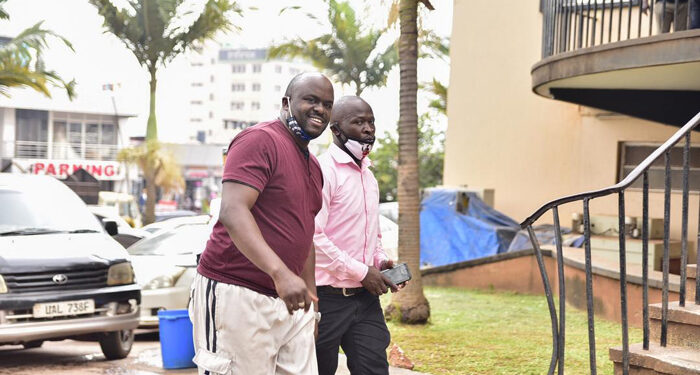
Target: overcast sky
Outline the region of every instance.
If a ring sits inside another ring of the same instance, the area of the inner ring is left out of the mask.
[[[113,35],[103,33],[102,19],[86,0],[9,0],[4,7],[10,16],[10,21],[0,21],[0,35],[11,36],[43,19],[45,27],[65,37],[73,43],[75,54],[55,41],[45,57],[46,65],[66,78],[76,78],[80,100],[84,100],[100,92],[104,83],[119,83],[121,87],[116,95],[119,111],[137,115],[124,130],[126,136],[143,135],[148,112],[148,76],[131,53]],[[291,1],[287,0],[262,1],[244,0],[239,2],[246,9],[254,5],[258,10],[247,10],[242,18],[236,18],[233,22],[241,27],[240,31],[216,37],[217,41],[235,48],[266,48],[273,42],[278,42],[291,37],[312,38],[328,31],[327,21],[320,24],[305,17],[303,13],[309,11],[323,21],[327,10],[326,5],[320,0]],[[177,142],[184,141],[191,132],[187,127],[189,117],[182,106],[177,104],[183,102],[183,76],[187,71],[186,57],[175,59],[168,67],[159,71],[157,114],[160,138],[165,141]],[[363,92],[363,97],[373,106],[377,120],[378,135],[386,131],[394,131],[398,120],[399,87],[398,66],[392,72],[387,87]],[[432,0],[436,9],[424,18],[425,26],[433,29],[441,36],[450,36],[452,21],[452,0]],[[350,0],[359,16],[369,23],[382,28],[386,22],[386,5],[380,1],[370,0],[378,5],[368,8],[370,1]],[[421,61],[419,68],[419,82],[429,82],[434,76],[446,84],[449,78],[449,64],[445,61]],[[279,14],[282,8],[295,4],[302,4],[305,12],[291,10]],[[353,89],[336,87],[336,96],[355,93]],[[196,11],[205,0],[190,0],[187,6]],[[419,112],[425,110],[428,98],[419,94]],[[64,94],[57,92],[53,95],[59,100]],[[439,126],[447,126],[444,118]],[[116,5],[125,0],[113,0]]]

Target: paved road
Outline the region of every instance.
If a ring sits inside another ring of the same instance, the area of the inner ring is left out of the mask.
[[[0,346],[0,374],[25,375],[64,375],[72,374],[138,375],[172,374],[193,375],[197,374],[196,369],[169,370],[162,369],[160,346],[157,335],[138,335],[131,353],[125,360],[106,361],[102,354],[98,343],[67,340],[55,342],[46,342],[41,348],[24,350],[19,346]],[[390,375],[422,375],[419,373],[401,369],[391,368]],[[341,357],[341,364],[336,375],[350,375]]]

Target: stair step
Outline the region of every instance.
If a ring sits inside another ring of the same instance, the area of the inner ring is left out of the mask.
[[[668,311],[668,324],[667,341],[668,345],[690,348],[700,350],[700,306],[691,301],[687,301],[685,307],[680,307],[677,301],[669,302]],[[662,306],[659,302],[658,304],[649,305],[650,325],[650,341],[658,343],[660,339],[661,329],[661,320]],[[698,358],[700,361],[700,352],[698,352]]]
[[[669,346],[662,347],[657,344],[650,343],[650,350],[644,350],[641,343],[630,345],[630,375],[700,375],[700,351],[692,349]],[[615,375],[622,374],[622,347],[614,347],[609,350],[610,360],[614,361]]]

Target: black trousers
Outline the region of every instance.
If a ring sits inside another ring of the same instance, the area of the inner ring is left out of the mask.
[[[347,297],[340,294],[332,294],[319,290],[318,293],[321,316],[316,343],[316,351],[319,370],[319,375],[334,375],[337,369],[339,348],[341,346],[347,358],[347,365],[352,375],[389,375],[386,349],[390,342],[390,334],[386,325],[378,297],[373,295],[366,291]]]

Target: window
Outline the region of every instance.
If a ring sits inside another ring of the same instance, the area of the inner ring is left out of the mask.
[[[191,63],[191,66],[194,67],[199,67],[203,66],[203,63],[199,62],[195,62]]]
[[[212,119],[213,119],[214,115],[212,111],[209,111],[209,118]]]
[[[234,83],[233,85],[232,83],[231,90],[234,92],[241,92],[245,91],[245,84],[243,83]]]
[[[620,149],[620,160],[618,176],[618,181],[621,181],[626,176],[649,155],[660,146],[660,144],[636,143],[622,143]],[[671,175],[671,187],[673,191],[682,191],[683,147],[685,142],[681,142],[678,146],[672,148],[670,153]],[[700,192],[700,145],[691,143],[689,159],[689,190],[692,192]],[[651,165],[648,171],[649,190],[664,190],[665,168],[665,162],[663,157]],[[630,188],[643,189],[643,180],[641,177],[632,184]]]
[[[244,64],[235,64],[233,65],[232,66],[232,73],[245,73],[246,71],[246,65]]]
[[[215,80],[214,75],[211,75],[210,77],[210,81],[212,84]]]
[[[203,122],[202,121],[202,119],[200,118],[192,118],[191,117],[190,122],[197,123]]]
[[[203,104],[202,101],[198,100],[194,100],[189,103],[192,105],[201,105]]]
[[[300,73],[300,70],[295,68],[289,68],[289,73],[292,75],[296,75]]]
[[[47,156],[48,138],[48,112],[34,110],[16,109],[16,147],[15,149],[16,157],[37,158],[44,158]]]
[[[255,101],[251,103],[251,109],[254,110],[259,110],[260,108],[260,102]]]
[[[114,124],[103,123],[101,126],[101,130],[100,143],[104,145],[117,145],[117,136]]]
[[[202,87],[203,85],[203,83],[201,82],[194,82],[190,85],[193,87]]]
[[[275,68],[275,72],[278,73],[282,73],[282,66],[278,65],[276,65]]]
[[[280,92],[281,90],[281,86],[279,85],[275,85],[274,90],[275,88],[275,92]]]
[[[244,108],[244,102],[236,101],[238,102],[231,102],[231,110],[243,110]]]
[[[214,101],[214,94],[212,93],[210,93],[209,98],[210,101]]]
[[[224,120],[224,128],[227,129],[231,128],[232,129],[239,129],[241,130],[246,128],[255,124],[255,123],[243,121],[233,120]]]
[[[89,116],[54,113],[53,130],[53,140],[51,146],[51,159],[79,159],[102,160],[115,160],[117,155],[118,135],[118,125],[114,123],[113,116],[102,117],[98,116]]]
[[[255,73],[260,73],[261,71],[261,64],[253,64],[252,69],[254,74]]]
[[[260,83],[253,83],[252,86],[252,91],[259,91],[261,90],[261,86]]]

